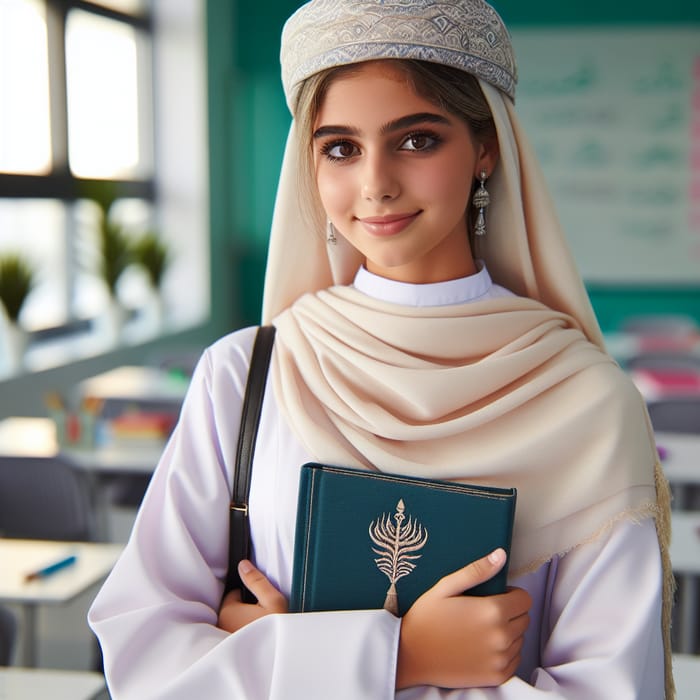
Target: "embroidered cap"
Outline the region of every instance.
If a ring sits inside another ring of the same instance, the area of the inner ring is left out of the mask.
[[[295,12],[287,21],[283,29],[281,50],[282,80],[288,105],[292,109],[298,87],[304,79],[327,68],[375,59],[414,59],[443,64],[461,69],[493,85],[514,100],[517,70],[509,33],[497,12],[483,0],[312,0]]]

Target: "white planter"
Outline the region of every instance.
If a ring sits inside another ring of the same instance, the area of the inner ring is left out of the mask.
[[[161,332],[165,324],[166,312],[164,301],[162,297],[157,290],[153,290],[147,303],[146,310],[150,325],[155,333]]]
[[[17,324],[6,319],[3,329],[3,336],[6,362],[3,364],[12,372],[16,372],[23,368],[24,364],[24,357],[28,342],[28,336],[26,331]]]
[[[127,311],[116,299],[110,298],[108,305],[103,310],[101,315],[96,320],[96,329],[101,339],[108,344],[116,344],[120,339],[122,335],[122,331],[127,318]]]

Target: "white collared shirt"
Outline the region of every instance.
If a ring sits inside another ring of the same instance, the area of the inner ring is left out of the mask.
[[[433,687],[417,687],[394,692],[400,620],[383,610],[268,615],[230,635],[216,627],[228,552],[228,513],[242,398],[256,328],[245,328],[221,339],[205,352],[193,377],[179,421],[156,470],[125,551],[94,602],[88,618],[100,641],[113,700],[231,700],[361,700],[658,700],[663,697],[663,651],[660,621],[661,564],[653,520],[619,522],[600,538],[552,560],[534,572],[509,583],[528,589],[533,601],[518,674],[500,687],[448,691]],[[294,531],[300,465],[312,459],[289,428],[278,408],[270,381],[265,394],[252,476],[250,510],[256,564],[286,596],[291,588]],[[361,292],[395,303],[417,305],[456,303],[511,293],[493,284],[484,267],[475,276],[433,285],[404,285],[360,270],[354,284]]]
[[[477,260],[478,272],[469,276],[437,283],[415,284],[396,281],[371,273],[364,267],[360,267],[352,285],[359,291],[381,301],[407,306],[423,307],[446,306],[513,295],[510,291],[501,286],[494,284],[483,262]]]

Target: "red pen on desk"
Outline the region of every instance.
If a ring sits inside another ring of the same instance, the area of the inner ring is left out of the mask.
[[[29,573],[25,575],[25,582],[29,582],[38,579],[43,579],[67,567],[72,565],[77,561],[77,557],[74,555],[69,555],[36,571]]]

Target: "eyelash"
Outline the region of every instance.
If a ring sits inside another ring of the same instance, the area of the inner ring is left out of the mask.
[[[442,142],[442,137],[436,133],[430,131],[423,130],[409,133],[402,143],[402,145],[412,139],[419,138],[426,138],[430,143],[423,148],[419,149],[407,149],[416,152],[425,153],[436,149]]]
[[[326,143],[321,146],[320,150],[320,154],[332,162],[343,162],[348,160],[354,156],[338,156],[332,155],[331,151],[343,145],[349,145],[356,149],[358,148],[351,141],[345,140],[334,140]]]
[[[422,130],[409,133],[405,137],[401,142],[401,147],[412,139],[421,138],[426,138],[429,142],[424,148],[416,149],[400,149],[416,153],[425,153],[435,150],[442,142],[442,137],[431,131]],[[349,156],[336,156],[331,153],[335,148],[345,145],[349,145],[358,150],[357,146],[350,141],[345,139],[340,139],[327,142],[320,147],[320,154],[332,162],[344,162],[353,158],[356,154]]]

